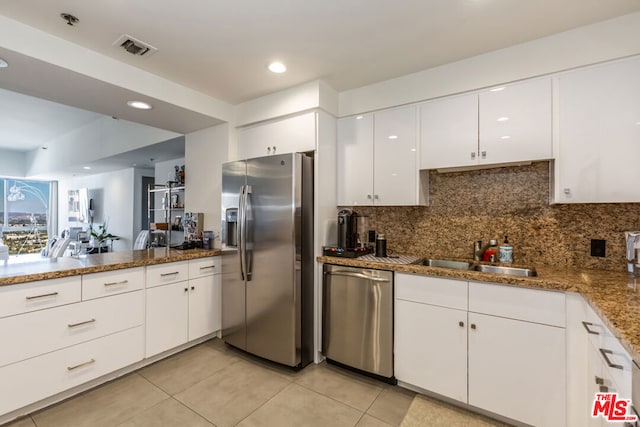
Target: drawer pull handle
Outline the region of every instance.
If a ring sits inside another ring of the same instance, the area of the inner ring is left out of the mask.
[[[599,335],[599,332],[592,330],[588,327],[593,326],[593,323],[584,321],[582,321],[582,323],[584,327],[589,334]]]
[[[87,366],[96,362],[93,358],[88,361],[74,366],[69,366],[67,367],[68,371],[72,371],[78,369],[82,367]]]
[[[607,393],[609,392],[609,388],[606,386],[602,385],[599,387],[599,391],[602,393]]]
[[[72,324],[68,324],[68,328],[72,328],[88,324],[96,322],[96,319],[92,318],[92,319],[85,321],[77,323]]]
[[[460,327],[464,327],[464,322],[463,321],[459,321],[459,323],[458,323]]]
[[[33,296],[26,296],[26,299],[29,300],[54,296],[56,296],[60,293],[56,292],[52,292],[52,293],[45,294]]]
[[[170,276],[174,275],[178,275],[179,273],[177,270],[176,272],[167,273],[163,273],[159,275],[162,277]]]
[[[200,267],[200,270],[211,269],[215,268],[215,265],[210,265],[212,266],[206,266]]]
[[[123,285],[128,283],[128,280],[123,280],[123,281],[107,283],[104,283],[104,286],[108,286]]]
[[[470,325],[471,329],[474,329],[475,331],[476,327],[477,329],[476,324],[472,324]]]
[[[604,379],[600,377],[596,376],[595,377],[595,384],[600,385],[604,385]]]
[[[612,363],[607,355],[608,354],[612,354],[614,353],[610,350],[600,348],[599,350],[605,360],[605,361],[609,367],[617,369],[624,370],[624,367],[621,365]]]

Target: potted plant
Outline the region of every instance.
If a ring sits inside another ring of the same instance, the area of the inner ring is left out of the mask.
[[[95,243],[93,247],[97,246],[99,254],[102,249],[103,243],[107,241],[110,243],[115,240],[119,240],[120,237],[112,234],[107,231],[107,222],[98,226],[96,231],[92,227],[90,228],[91,232],[90,233]]]

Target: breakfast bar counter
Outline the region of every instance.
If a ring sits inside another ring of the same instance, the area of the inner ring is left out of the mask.
[[[44,258],[27,262],[22,262],[0,266],[0,286],[17,284],[41,280],[52,279],[106,271],[186,260],[219,255],[223,252],[218,249],[205,250],[201,249],[180,250],[165,248],[150,248],[150,249],[116,252],[55,258]]]

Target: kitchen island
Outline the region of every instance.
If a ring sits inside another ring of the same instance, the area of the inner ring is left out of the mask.
[[[220,250],[153,248],[149,249],[19,262],[0,268],[0,341],[4,342],[0,355],[0,395],[5,397],[0,403],[0,424],[64,399],[190,347],[220,334],[221,325],[220,280]]]
[[[216,249],[207,250],[201,249],[178,250],[167,248],[150,248],[150,249],[115,252],[55,258],[43,258],[37,261],[12,264],[0,266],[0,286],[17,284],[41,280],[60,278],[78,275],[165,263],[220,255],[222,250]]]

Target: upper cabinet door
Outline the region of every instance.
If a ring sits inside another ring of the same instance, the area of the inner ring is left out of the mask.
[[[376,112],[374,116],[374,176],[373,180],[374,198],[374,205],[415,205],[417,196],[417,106],[410,106]]]
[[[565,74],[559,77],[559,147],[556,159],[556,171],[555,201],[560,203],[639,202],[640,167],[638,161],[640,153],[640,59],[636,58],[598,66]]]
[[[311,151],[315,150],[316,134],[316,112],[310,112],[297,116],[238,129],[238,159],[247,159],[276,154]]]
[[[420,169],[432,169],[477,165],[478,139],[478,94],[469,94],[430,101],[420,105],[421,156]]]
[[[338,176],[337,201],[340,206],[373,205],[373,172],[374,158],[373,135],[373,114],[365,114],[356,116],[343,118],[338,120],[337,134],[337,172]]]
[[[552,158],[552,87],[550,78],[527,81],[522,83],[498,87],[479,93],[479,164],[491,164],[550,159]]]

